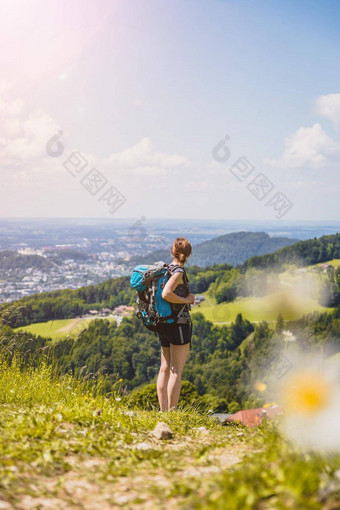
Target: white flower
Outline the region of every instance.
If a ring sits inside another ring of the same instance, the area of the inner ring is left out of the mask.
[[[339,365],[335,367],[325,363],[321,360],[309,359],[299,363],[284,379],[279,390],[279,400],[283,407],[284,411],[282,426],[283,433],[300,446],[309,449],[335,451],[340,449],[340,396]]]
[[[284,341],[288,342],[292,342],[296,340],[296,338],[293,334],[293,333],[288,330],[283,330],[282,333],[284,337]]]

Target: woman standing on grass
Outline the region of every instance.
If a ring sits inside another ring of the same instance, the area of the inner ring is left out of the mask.
[[[173,312],[177,314],[178,320],[174,323],[160,323],[157,327],[157,331],[161,347],[161,365],[157,381],[157,393],[161,411],[165,411],[177,408],[181,388],[182,372],[191,346],[192,328],[192,324],[189,311],[190,307],[189,305],[194,303],[194,295],[190,293],[187,276],[183,266],[191,254],[192,248],[190,242],[184,238],[177,238],[172,245],[171,252],[173,259],[170,265],[172,271],[172,275],[167,282],[162,292],[162,297],[172,305]]]

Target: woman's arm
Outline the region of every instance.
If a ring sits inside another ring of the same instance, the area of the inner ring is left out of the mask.
[[[175,294],[174,291],[179,284],[183,283],[183,279],[182,272],[178,271],[170,277],[165,286],[162,292],[162,298],[171,303],[177,303],[182,304],[192,303],[194,302],[194,298],[193,294],[189,294],[185,297],[181,297]]]

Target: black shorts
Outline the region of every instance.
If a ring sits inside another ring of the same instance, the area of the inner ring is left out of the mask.
[[[190,343],[190,349],[191,347],[192,327],[192,323],[175,324],[161,323],[157,325],[156,333],[158,333],[160,345],[163,347],[170,347],[170,344],[177,345],[182,345]]]

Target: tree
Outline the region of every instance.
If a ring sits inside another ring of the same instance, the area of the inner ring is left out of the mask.
[[[282,316],[281,313],[280,313],[277,318],[276,327],[276,333],[281,333],[284,327],[284,321]]]
[[[239,403],[235,401],[233,401],[228,404],[228,413],[233,414],[237,412],[241,409],[241,407]]]

